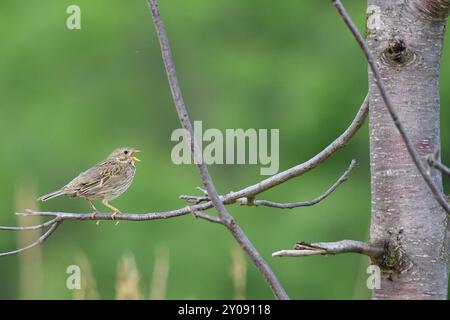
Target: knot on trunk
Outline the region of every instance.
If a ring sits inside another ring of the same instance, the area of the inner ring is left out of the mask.
[[[401,242],[401,236],[404,230],[400,229],[398,232],[394,232],[398,235],[393,236],[394,233],[391,229],[389,232],[390,238],[385,241],[384,246],[384,253],[377,258],[375,262],[381,269],[383,273],[388,276],[391,281],[395,274],[400,274],[405,272],[411,269],[414,265],[403,248]]]
[[[415,60],[415,54],[408,48],[403,40],[394,38],[388,41],[387,47],[382,53],[382,59],[386,64],[390,65],[399,66],[407,65]]]

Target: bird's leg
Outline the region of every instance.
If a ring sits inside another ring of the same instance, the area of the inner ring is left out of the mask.
[[[108,202],[106,199],[103,199],[102,202],[102,204],[111,209],[112,211],[113,209],[112,220],[114,220],[115,216],[120,213],[121,213],[119,209],[116,208],[110,204]]]
[[[92,219],[95,219],[95,217],[97,213],[98,212],[93,203],[91,199],[86,198],[86,200],[89,206],[93,211],[91,215]],[[96,223],[98,226],[100,222],[100,221],[99,219]]]
[[[92,216],[93,219],[95,219],[95,216],[97,212],[98,212],[93,203],[91,199],[86,198],[85,200],[86,200],[89,206],[93,211],[91,216]]]

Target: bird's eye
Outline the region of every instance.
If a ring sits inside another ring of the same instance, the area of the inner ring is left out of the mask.
[[[127,150],[125,150],[124,153],[126,155],[130,152]]]

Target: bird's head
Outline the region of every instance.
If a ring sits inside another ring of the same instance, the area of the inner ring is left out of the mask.
[[[132,148],[126,147],[121,147],[123,148],[118,148],[113,151],[109,156],[108,158],[110,159],[114,159],[117,161],[124,163],[130,163],[134,164],[134,162],[138,162],[140,161],[137,157],[133,156],[141,151]]]

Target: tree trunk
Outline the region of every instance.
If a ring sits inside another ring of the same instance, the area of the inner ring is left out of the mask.
[[[446,213],[437,202],[415,166],[387,110],[372,74],[369,69],[370,119],[370,142],[372,209],[370,238],[372,243],[384,243],[388,253],[379,263],[382,268],[381,287],[373,292],[373,299],[446,299],[448,279],[447,250],[447,222]],[[368,0],[366,35],[369,47],[376,60],[377,64],[401,121],[417,150],[424,157],[439,151],[440,144],[439,113],[439,83],[440,59],[446,19],[449,9],[450,0]],[[438,185],[442,187],[442,180],[439,172],[432,170],[429,172]]]

